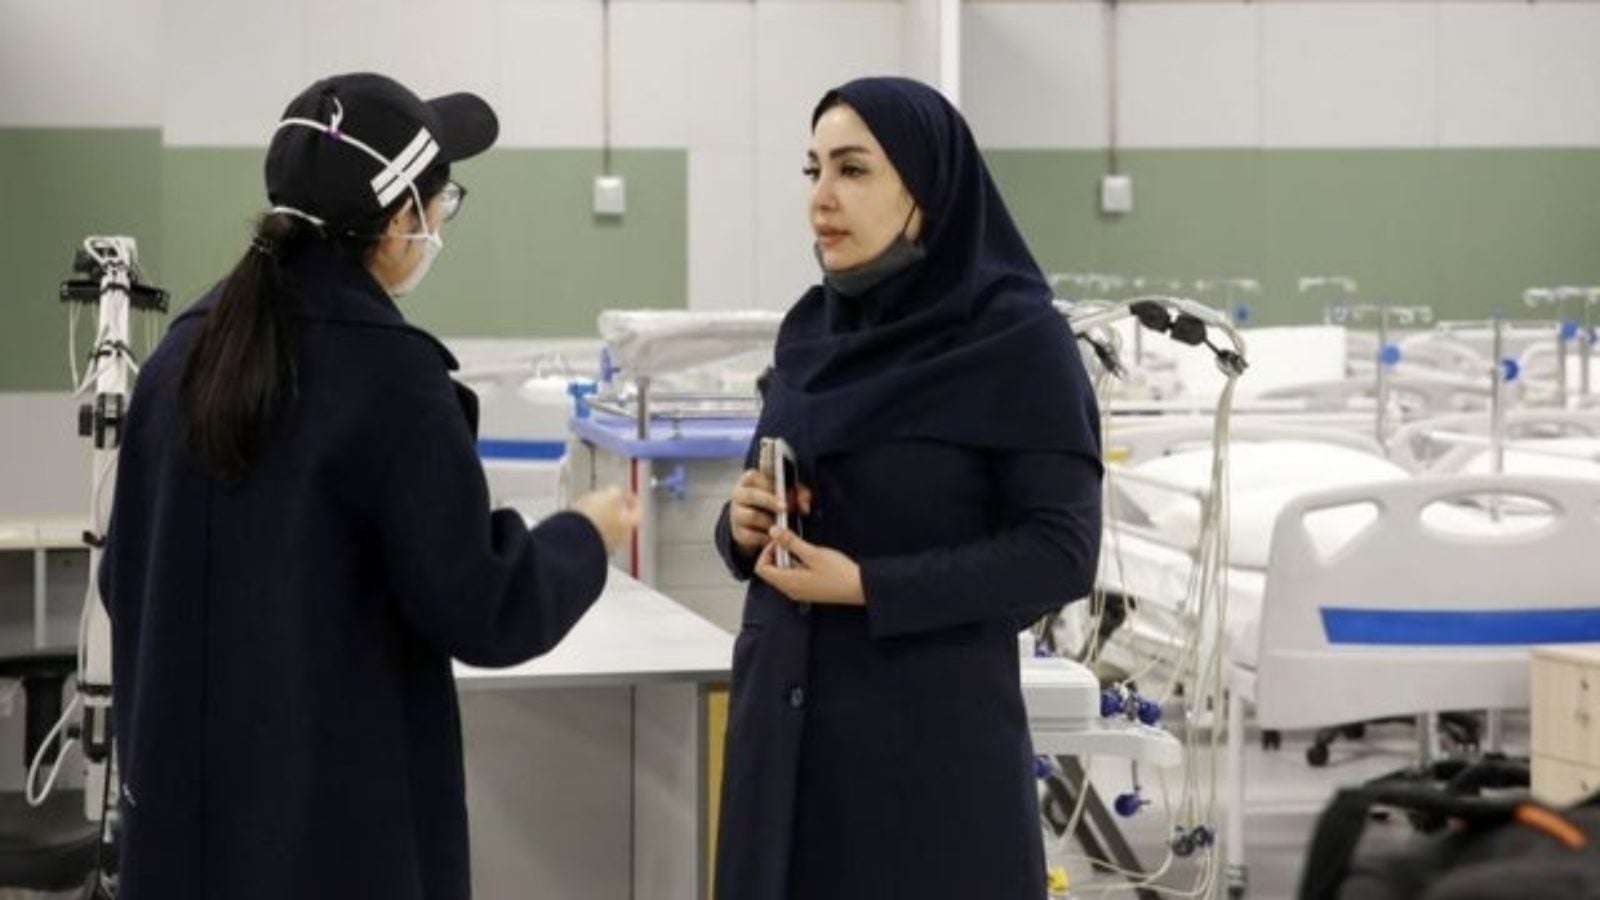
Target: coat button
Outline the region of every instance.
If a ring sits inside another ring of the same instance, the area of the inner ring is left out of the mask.
[[[805,692],[803,687],[798,685],[790,688],[787,698],[789,704],[791,708],[798,709],[803,708],[805,701]]]

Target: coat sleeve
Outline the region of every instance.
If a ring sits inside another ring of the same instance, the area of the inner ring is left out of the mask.
[[[906,635],[998,618],[1027,623],[1089,593],[1096,573],[1101,529],[1101,469],[1098,461],[1074,452],[1020,452],[1003,455],[996,466],[1002,526],[993,536],[962,546],[859,561],[869,623],[874,638]]]
[[[587,518],[575,512],[557,512],[530,530],[514,510],[490,510],[486,482],[468,422],[452,401],[413,421],[395,443],[382,485],[377,520],[383,565],[404,619],[421,638],[446,653],[472,665],[505,667],[553,649],[597,599],[605,584],[609,564],[601,536]]]

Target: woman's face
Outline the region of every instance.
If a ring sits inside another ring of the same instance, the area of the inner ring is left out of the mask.
[[[880,255],[904,229],[907,238],[915,241],[921,232],[922,214],[882,147],[853,108],[841,103],[827,110],[816,122],[804,172],[812,183],[809,208],[810,221],[825,269],[836,271],[862,265]]]

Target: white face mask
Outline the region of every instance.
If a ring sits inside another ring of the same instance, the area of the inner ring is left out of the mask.
[[[409,273],[400,282],[389,288],[389,294],[396,299],[407,296],[423,281],[444,245],[441,233],[437,230],[428,231],[426,216],[422,216],[423,232],[405,235],[404,239],[410,241],[423,241],[422,257]]]

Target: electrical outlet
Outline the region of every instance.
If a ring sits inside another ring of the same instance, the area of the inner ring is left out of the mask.
[[[599,175],[594,179],[593,194],[594,215],[604,217],[620,217],[624,215],[626,206],[626,190],[623,175]]]
[[[1131,176],[1114,174],[1103,176],[1101,183],[1100,204],[1102,213],[1109,215],[1123,215],[1133,212],[1133,185]]]

